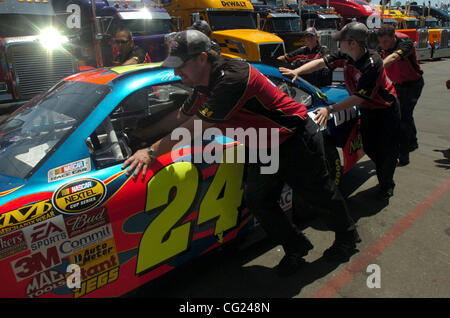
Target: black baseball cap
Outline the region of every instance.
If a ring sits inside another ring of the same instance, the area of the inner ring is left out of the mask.
[[[169,38],[169,55],[163,62],[162,66],[166,67],[175,68],[181,67],[185,63],[191,58],[203,52],[206,52],[211,49],[211,41],[206,35],[199,31],[195,30],[184,30],[186,31],[179,32],[173,36]]]
[[[354,40],[358,42],[363,42],[367,40],[368,36],[368,29],[363,23],[357,22],[351,22],[343,27],[340,31],[337,32],[332,35],[332,38],[338,41],[347,40]]]
[[[204,20],[200,20],[193,23],[192,26],[188,27],[187,30],[197,30],[203,33],[209,37],[211,34],[211,29],[208,23]]]

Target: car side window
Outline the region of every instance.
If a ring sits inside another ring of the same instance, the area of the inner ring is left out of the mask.
[[[146,146],[145,141],[135,136],[134,132],[144,129],[152,130],[156,123],[169,113],[181,107],[191,90],[180,83],[176,82],[170,84],[150,86],[137,90],[124,99],[86,140],[87,145],[96,169],[100,169],[120,163],[133,154],[136,150]],[[153,136],[163,137],[167,132],[162,130],[160,131],[155,131],[156,128],[151,131]]]
[[[312,95],[308,92],[296,86],[290,82],[280,79],[273,77],[269,77],[270,80],[282,91],[299,103],[304,105],[308,108],[309,108],[313,107],[312,100]]]

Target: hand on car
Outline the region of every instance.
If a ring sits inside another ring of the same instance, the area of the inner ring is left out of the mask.
[[[329,116],[330,113],[328,108],[326,107],[321,107],[317,109],[312,112],[317,115],[314,118],[314,119],[320,126],[324,126],[328,120]]]
[[[297,71],[289,69],[288,68],[280,67],[279,70],[283,76],[289,77],[293,77],[292,82],[294,83],[298,77]]]
[[[140,149],[124,162],[122,166],[122,170],[128,167],[126,173],[128,177],[134,170],[133,177],[136,180],[142,169],[142,180],[144,180],[147,171],[150,165],[154,162],[155,158],[150,156],[149,156],[147,148],[143,149]]]

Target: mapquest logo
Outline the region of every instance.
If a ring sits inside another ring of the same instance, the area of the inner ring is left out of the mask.
[[[54,194],[52,200],[54,207],[60,212],[68,214],[76,214],[84,212],[93,208],[100,204],[106,196],[106,188],[102,181],[90,178],[81,179],[67,183],[60,187]]]

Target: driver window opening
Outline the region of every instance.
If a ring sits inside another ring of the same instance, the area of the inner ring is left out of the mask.
[[[170,133],[167,127],[160,127],[157,123],[170,113],[179,109],[182,105],[190,93],[191,89],[180,83],[170,83],[172,84],[145,87],[131,94],[122,101],[115,109],[97,128],[87,139],[86,143],[93,160],[96,169],[100,169],[121,163],[133,154],[136,150],[147,147],[159,139]]]

